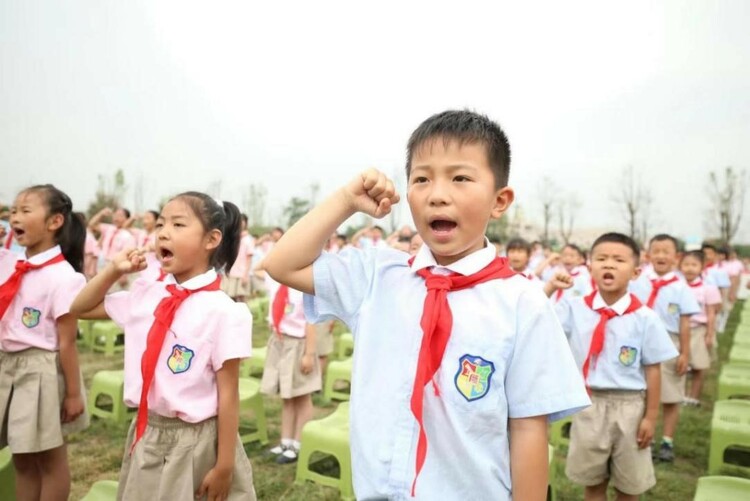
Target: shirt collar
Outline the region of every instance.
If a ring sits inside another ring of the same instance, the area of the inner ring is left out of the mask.
[[[218,275],[213,267],[206,272],[196,276],[178,285],[188,290],[196,290],[206,286],[214,282]],[[168,284],[176,284],[176,280],[172,274],[170,274],[165,277],[164,282]]]
[[[649,271],[648,276],[649,280],[660,280],[658,279],[669,281],[667,280],[671,280],[675,275],[675,271],[671,271],[667,273],[662,276],[656,275],[658,274],[654,271],[653,270]]]
[[[593,301],[592,306],[594,310],[598,310],[602,308],[609,308],[616,312],[618,316],[622,316],[629,307],[631,303],[631,297],[629,293],[625,293],[621,298],[611,305],[607,305],[598,291],[595,296]]]
[[[485,238],[485,244],[483,248],[476,251],[451,264],[444,266],[437,264],[433,254],[427,245],[423,244],[416,255],[410,269],[415,272],[425,268],[434,267],[433,271],[440,273],[443,270],[454,272],[466,276],[473,274],[483,269],[488,265],[496,258],[495,247],[489,243],[489,240]]]
[[[31,264],[35,265],[39,265],[44,263],[54,258],[61,253],[61,249],[59,245],[53,247],[32,257],[27,259],[25,255],[20,255],[16,258],[20,261],[27,260]]]

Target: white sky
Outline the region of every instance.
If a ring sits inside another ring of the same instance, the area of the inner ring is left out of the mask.
[[[659,229],[687,237],[704,236],[708,171],[728,165],[750,168],[750,1],[598,2],[203,2],[103,1],[69,2],[4,0],[0,8],[0,200],[9,201],[19,189],[31,183],[52,182],[70,194],[83,210],[96,190],[96,175],[124,168],[130,186],[143,177],[143,199],[150,208],[162,197],[188,188],[206,191],[213,182],[221,181],[221,197],[239,202],[251,181],[267,186],[272,216],[293,195],[307,196],[309,183],[320,181],[322,196],[370,165],[401,176],[407,137],[424,118],[445,108],[468,107],[488,114],[506,128],[513,152],[511,183],[527,217],[540,219],[541,209],[536,198],[539,179],[548,174],[560,184],[562,193],[575,192],[583,202],[579,226],[625,229],[619,209],[611,200],[624,166],[632,164],[653,188]],[[750,199],[738,240],[750,240]]]

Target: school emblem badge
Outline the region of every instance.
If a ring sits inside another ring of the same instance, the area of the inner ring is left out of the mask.
[[[637,353],[637,349],[633,347],[625,346],[621,346],[619,356],[619,362],[625,366],[632,366],[635,362]]]
[[[41,314],[40,310],[34,308],[28,307],[24,307],[22,315],[22,324],[28,328],[36,327],[39,323]]]
[[[167,362],[167,364],[172,373],[177,374],[185,372],[190,368],[191,362],[194,355],[194,351],[182,345],[175,344],[173,347],[172,352]]]
[[[469,402],[480,399],[486,395],[490,388],[491,378],[495,370],[494,364],[478,356],[466,354],[459,359],[459,368],[455,378],[455,385],[460,394]]]
[[[294,305],[291,303],[287,302],[286,307],[285,305],[284,315],[288,315],[293,313],[294,311]]]
[[[675,315],[679,313],[679,305],[675,303],[669,303],[668,308],[668,313],[671,315]]]

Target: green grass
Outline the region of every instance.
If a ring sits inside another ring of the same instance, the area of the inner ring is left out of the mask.
[[[673,465],[656,464],[657,485],[642,499],[664,501],[683,501],[692,499],[698,477],[706,474],[712,409],[712,404],[715,396],[718,368],[716,364],[707,374],[703,398],[703,406],[699,408],[683,408],[675,444],[676,459]],[[104,420],[94,419],[90,428],[83,433],[72,437],[69,446],[69,454],[73,479],[71,499],[78,500],[86,493],[93,482],[103,479],[117,479],[128,425],[116,425]],[[337,490],[310,483],[294,485],[295,465],[279,466],[264,457],[264,448],[254,442],[245,448],[252,463],[255,487],[259,500],[279,500],[298,501],[339,499]],[[122,368],[121,356],[108,357],[83,350],[81,361],[87,388],[97,370]],[[582,489],[567,480],[564,473],[565,451],[557,449],[554,465],[557,475],[558,501],[582,500]],[[277,398],[264,397],[271,444],[279,440],[281,401]],[[731,344],[730,339],[739,320],[740,302],[731,317],[725,334],[720,337],[719,357],[722,363],[726,361]],[[260,322],[254,325],[254,346],[264,346],[269,331]],[[334,404],[323,404],[316,395],[316,418],[333,412]],[[334,473],[334,468],[330,468],[328,473]],[[658,429],[656,437],[661,437]]]
[[[683,407],[675,439],[675,462],[671,464],[655,463],[656,486],[640,498],[644,500],[667,501],[687,501],[693,499],[698,477],[707,475],[707,468],[710,440],[710,429],[713,404],[717,391],[717,379],[720,365],[727,360],[733,334],[737,325],[742,304],[738,302],[729,320],[725,333],[719,336],[719,364],[714,364],[707,373],[703,391],[701,408]],[[569,481],[565,476],[564,469],[566,452],[558,449],[554,465],[556,469],[559,501],[579,500],[583,498],[583,489]],[[655,443],[661,438],[660,428],[655,435]]]

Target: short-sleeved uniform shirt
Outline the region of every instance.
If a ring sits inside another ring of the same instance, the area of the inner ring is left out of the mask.
[[[693,294],[684,279],[678,277],[677,281],[663,287],[659,291],[652,309],[656,312],[666,328],[671,333],[679,333],[680,319],[681,315],[693,315],[700,312],[700,308]],[[660,277],[653,271],[647,274],[642,274],[635,280],[630,283],[630,292],[634,293],[645,306],[652,291],[652,281],[659,279],[670,280],[675,276],[675,272],[670,272]]]
[[[228,274],[229,277],[236,278],[249,278],[250,270],[248,267],[248,256],[252,256],[254,252],[254,244],[253,239],[248,233],[242,236],[240,242],[239,251],[236,259]]]
[[[280,327],[281,333],[298,338],[303,338],[306,334],[305,328],[306,324],[303,301],[303,292],[290,288],[288,290],[288,296],[283,316],[280,323]],[[281,285],[277,282],[269,277],[267,281],[269,285],[269,295],[272,304]],[[268,319],[269,326],[273,326],[273,308],[269,308]]]
[[[547,415],[556,420],[591,404],[558,321],[546,296],[527,279],[517,274],[507,279],[487,281],[468,289],[447,293],[453,319],[452,333],[434,380],[441,392],[438,397],[429,383],[424,392],[424,423],[428,442],[427,456],[416,486],[416,499],[510,499],[511,483],[508,431],[508,419]],[[421,248],[410,267],[408,254],[397,250],[344,250],[337,254],[323,253],[313,264],[315,296],[305,296],[305,311],[310,324],[337,317],[351,327],[355,340],[350,417],[354,488],[358,499],[409,499],[415,472],[418,424],[409,407],[423,332],[420,326],[426,292],[425,282],[415,271],[431,267],[434,273],[450,271],[464,275],[479,272],[495,258],[495,248],[486,241],[486,247],[446,267],[438,266],[427,245]]]
[[[609,307],[618,314],[607,322],[603,349],[599,356],[590,362],[587,384],[593,389],[604,390],[627,390],[638,391],[647,389],[643,366],[659,363],[676,357],[678,353],[665,328],[655,312],[644,306],[628,314],[623,314],[631,304],[631,294],[627,294],[608,307],[600,295],[596,293],[591,308],[585,303],[584,298],[567,298],[556,304],[555,310],[569,340],[572,353],[578,367],[581,371],[588,354],[593,333],[600,320],[600,313],[594,310]]]
[[[714,264],[715,265],[707,265],[704,269],[703,274],[703,278],[706,282],[719,288],[720,289],[728,289],[731,285],[730,277],[726,270],[723,269]]]
[[[221,369],[226,360],[250,357],[252,317],[246,305],[234,302],[222,291],[199,291],[185,299],[176,313],[161,350],[148,400],[149,410],[166,417],[175,417],[188,422],[195,423],[217,415],[218,395],[215,373]],[[124,399],[127,406],[138,407],[142,386],[141,359],[146,347],[146,339],[154,320],[154,311],[161,300],[169,295],[166,286],[175,280],[169,274],[162,283],[140,278],[133,283],[129,291],[117,292],[106,296],[104,304],[107,313],[125,332],[125,376]],[[215,270],[210,270],[183,283],[179,287],[194,290],[212,283],[217,277]]]
[[[84,275],[75,271],[66,260],[35,270],[30,270],[23,276],[20,287],[0,322],[0,351],[15,352],[33,347],[56,352],[59,348],[59,339],[57,329],[57,319],[68,313],[73,300],[86,284]],[[5,283],[15,271],[17,261],[25,260],[25,256],[19,255],[5,249],[0,249],[0,284]],[[56,246],[28,259],[31,264],[41,264],[61,254],[60,246]]]
[[[118,228],[112,224],[102,223],[98,226],[101,233],[101,251],[106,260],[112,260],[117,253],[129,247],[136,248],[138,244],[134,235],[126,229]]]
[[[690,318],[692,326],[703,325],[707,324],[707,307],[722,304],[722,299],[719,290],[716,286],[707,283],[698,277],[693,282],[689,283],[690,289],[699,305],[701,311]]]

